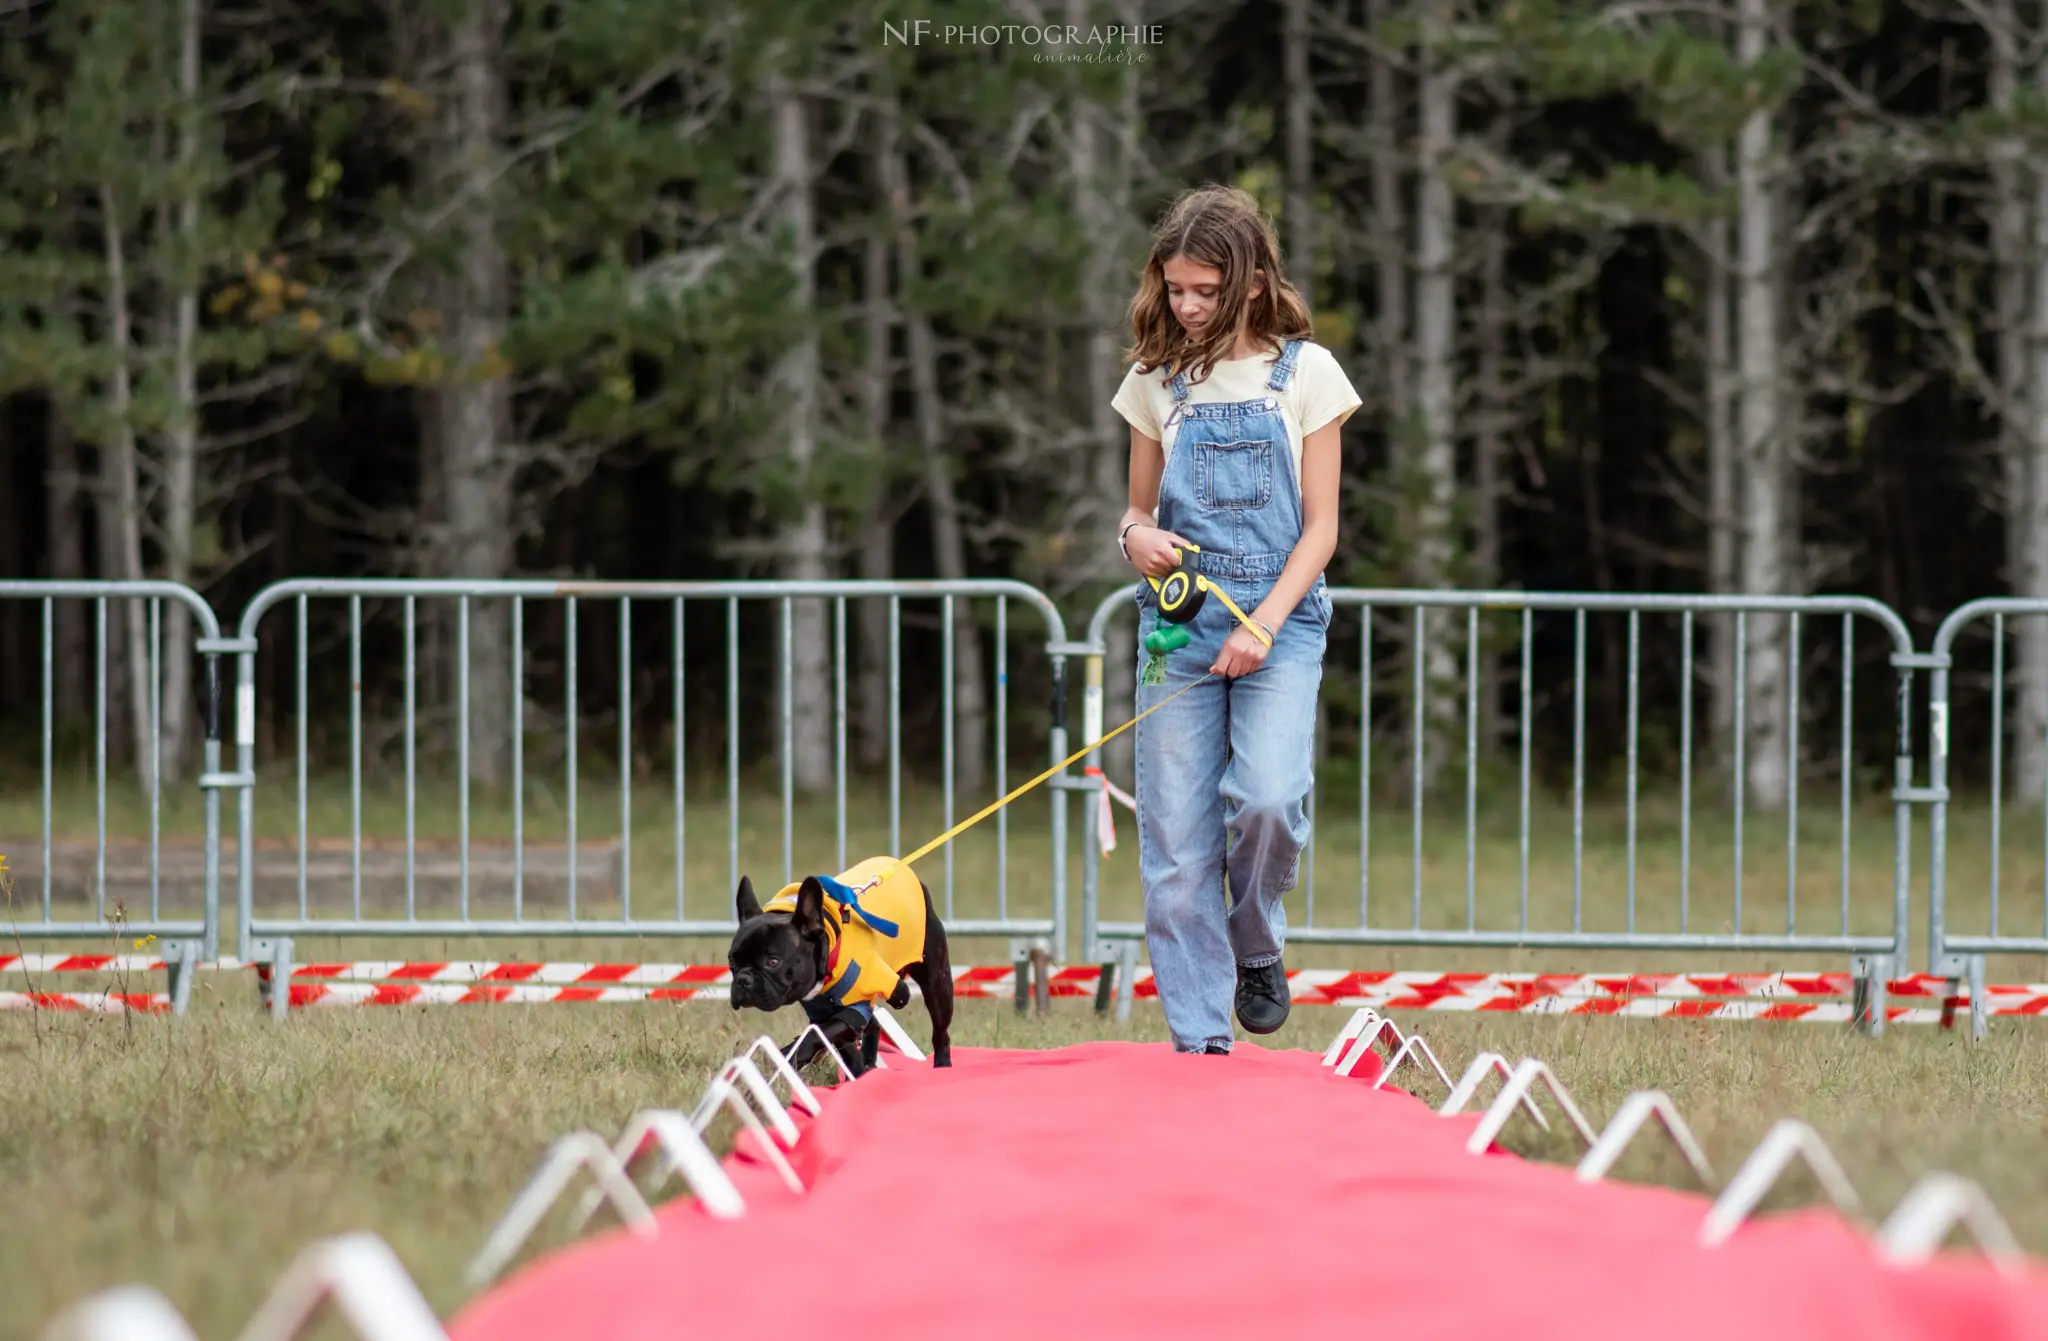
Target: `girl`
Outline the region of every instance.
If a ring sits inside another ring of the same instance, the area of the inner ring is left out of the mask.
[[[1227,1054],[1232,1044],[1231,1012],[1250,1034],[1271,1034],[1288,1019],[1290,997],[1282,960],[1285,911],[1308,832],[1304,803],[1311,786],[1314,726],[1331,606],[1323,574],[1335,546],[1340,468],[1340,426],[1361,401],[1328,349],[1314,343],[1307,304],[1281,271],[1275,233],[1252,196],[1211,185],[1179,196],[1157,230],[1130,313],[1133,364],[1112,403],[1130,425],[1129,504],[1117,542],[1133,567],[1156,579],[1181,566],[1223,588],[1258,628],[1247,628],[1219,601],[1210,601],[1188,627],[1193,641],[1169,656],[1164,685],[1138,685],[1140,711],[1214,670],[1218,675],[1141,722],[1137,732],[1137,818],[1149,953],[1174,1048],[1181,1052]],[[1139,581],[1140,639],[1159,625],[1148,582]]]

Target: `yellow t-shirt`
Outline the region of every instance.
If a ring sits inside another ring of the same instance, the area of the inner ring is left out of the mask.
[[[1294,374],[1279,398],[1287,428],[1297,492],[1301,486],[1301,462],[1304,437],[1333,422],[1341,423],[1363,402],[1328,348],[1306,340],[1297,351]],[[1167,461],[1171,459],[1178,427],[1161,431],[1175,405],[1169,379],[1161,369],[1142,374],[1133,365],[1112,401],[1113,407],[1134,429],[1161,442]],[[1266,387],[1279,356],[1278,352],[1218,362],[1203,381],[1189,383],[1189,403],[1232,402],[1261,399],[1270,394]]]

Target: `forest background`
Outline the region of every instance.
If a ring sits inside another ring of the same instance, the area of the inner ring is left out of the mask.
[[[682,0],[265,3],[255,0],[0,1],[0,571],[12,576],[166,578],[196,586],[228,622],[263,584],[295,575],[598,579],[1017,577],[1047,592],[1075,634],[1096,601],[1130,581],[1112,539],[1124,502],[1125,428],[1108,407],[1150,220],[1185,185],[1226,180],[1256,192],[1277,218],[1289,266],[1366,403],[1346,428],[1342,542],[1330,575],[1339,584],[1605,592],[1858,593],[1886,602],[1924,639],[1947,610],[1982,595],[2048,596],[2048,16],[2024,0],[1572,4],[1557,0],[1107,0],[739,5]],[[1789,672],[1782,620],[1756,615],[1739,673],[1732,638],[1702,629],[1696,663],[1701,737],[1727,760],[1740,687],[1749,801],[1782,802],[1793,714],[1820,711],[1838,666],[1812,650]],[[797,786],[824,787],[832,775],[830,607],[804,602],[791,639]],[[2048,621],[2029,621],[2012,656],[2012,786],[2037,801],[2048,778]],[[0,723],[33,751],[43,694],[40,603],[0,601]],[[992,630],[963,609],[953,663],[962,783],[988,777]],[[147,638],[139,605],[110,620],[108,708],[115,756],[143,757]],[[91,607],[56,603],[50,685],[73,740],[96,695]],[[851,633],[857,766],[886,750],[886,630],[864,606]],[[172,778],[197,769],[191,626],[165,615],[164,764]],[[1399,686],[1418,651],[1435,681],[1461,673],[1463,618],[1390,622],[1375,672]],[[1602,620],[1585,645],[1591,740],[1618,748],[1629,630]],[[477,721],[505,709],[512,648],[505,602],[477,602],[467,629]],[[1521,671],[1512,621],[1481,657],[1482,752],[1509,750]],[[1887,770],[1896,718],[1882,637],[1851,652],[1871,686],[1857,762]],[[1645,766],[1677,736],[1679,649],[1663,644],[1642,675]],[[617,713],[619,638],[586,619],[579,713]],[[528,619],[535,725],[561,709],[558,605]],[[1538,623],[1532,667],[1547,700],[1569,695],[1576,654],[1569,615]],[[420,691],[449,698],[456,640],[448,604],[421,613]],[[666,703],[672,655],[656,610],[623,678],[635,699]],[[719,693],[723,612],[708,602],[686,673]],[[906,732],[929,724],[938,656],[905,659]],[[1049,710],[1020,694],[1006,724],[1035,759]],[[372,710],[393,713],[400,679],[390,643],[368,673]],[[505,777],[504,733],[484,731],[468,754],[476,782]],[[261,692],[268,744],[292,668],[277,657]],[[325,721],[345,712],[332,661],[313,667]],[[315,651],[341,645],[345,602],[318,612]],[[1463,748],[1452,691],[1431,729]],[[747,666],[766,676],[781,645],[754,639]]]

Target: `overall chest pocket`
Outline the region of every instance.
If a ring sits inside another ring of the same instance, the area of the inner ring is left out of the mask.
[[[1274,470],[1274,444],[1270,437],[1217,442],[1201,442],[1195,446],[1197,474],[1202,505],[1206,508],[1229,510],[1256,510],[1264,507],[1271,501]]]

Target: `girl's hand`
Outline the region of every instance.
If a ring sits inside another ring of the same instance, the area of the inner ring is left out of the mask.
[[[1140,524],[1130,528],[1125,537],[1126,546],[1132,565],[1148,576],[1157,579],[1163,578],[1179,565],[1177,546],[1186,546],[1189,542],[1175,533],[1151,526]]]
[[[1264,664],[1270,650],[1266,644],[1240,623],[1227,638],[1211,671],[1229,677],[1239,677],[1257,670]]]

